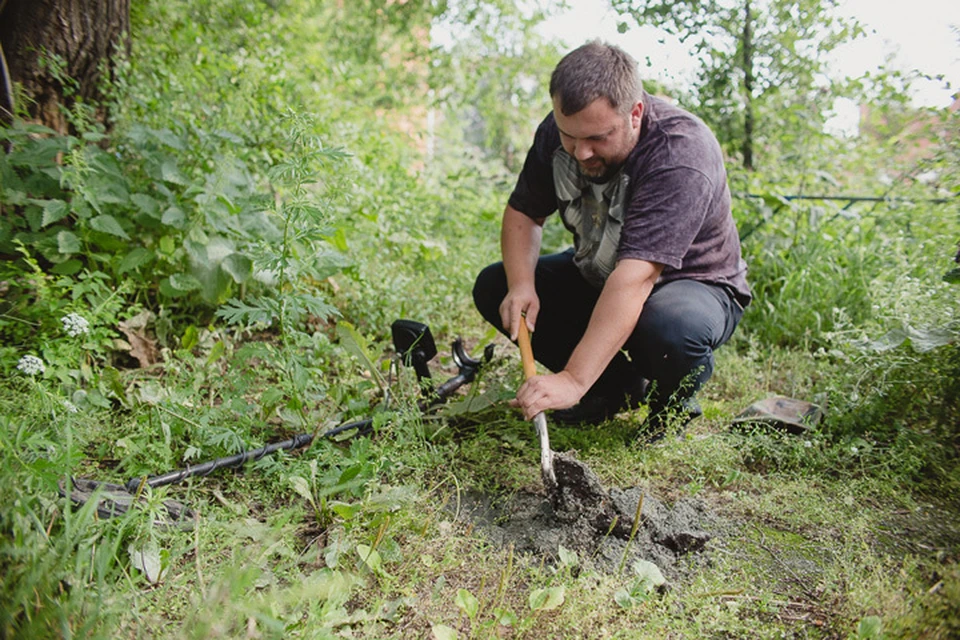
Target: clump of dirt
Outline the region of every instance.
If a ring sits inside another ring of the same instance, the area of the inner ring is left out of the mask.
[[[496,544],[504,546],[511,545],[519,552],[555,559],[560,546],[577,551],[582,561],[604,572],[614,572],[638,559],[654,562],[667,577],[676,577],[677,560],[687,554],[702,552],[712,536],[706,529],[717,521],[701,501],[681,499],[671,507],[638,487],[606,490],[597,477],[587,466],[570,455],[557,453],[553,458],[558,484],[557,494],[546,498],[542,493],[522,492],[500,499],[477,492],[468,492],[461,500],[459,517],[474,524]],[[634,527],[636,514],[642,500],[640,522]]]
[[[605,532],[612,529],[621,536],[625,532],[629,534],[635,513],[625,514],[619,512],[608,491],[603,487],[595,473],[586,465],[568,454],[554,453],[553,462],[557,483],[556,491],[549,496],[553,504],[555,516],[560,522],[573,523],[583,518],[597,530]]]

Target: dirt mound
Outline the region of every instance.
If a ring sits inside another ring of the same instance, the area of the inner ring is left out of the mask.
[[[681,499],[670,507],[639,487],[606,490],[588,467],[565,454],[556,454],[554,462],[561,494],[552,501],[541,493],[520,492],[508,497],[498,497],[470,491],[461,497],[459,519],[472,523],[487,535],[493,543],[504,546],[511,545],[519,552],[555,559],[560,546],[577,551],[582,562],[605,572],[614,572],[638,559],[654,562],[667,577],[676,577],[676,560],[689,553],[701,554],[712,535],[708,530],[716,520],[701,501]],[[642,499],[640,522],[634,530],[634,520]]]

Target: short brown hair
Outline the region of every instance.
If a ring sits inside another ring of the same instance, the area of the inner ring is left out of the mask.
[[[596,40],[587,43],[568,53],[558,64],[552,73],[549,90],[551,98],[558,99],[561,111],[565,116],[577,113],[599,98],[606,98],[612,108],[618,111],[628,111],[642,97],[642,84],[637,71],[637,62],[619,47]]]

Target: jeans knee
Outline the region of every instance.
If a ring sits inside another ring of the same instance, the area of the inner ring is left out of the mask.
[[[484,268],[477,277],[473,289],[473,298],[476,307],[483,317],[497,326],[499,319],[499,306],[506,294],[506,277],[504,268],[502,263],[495,263]]]
[[[691,331],[680,318],[672,319],[664,318],[664,322],[649,323],[641,329],[640,334],[645,350],[655,353],[660,357],[674,360],[697,359],[710,352],[709,346],[698,339],[696,333]]]

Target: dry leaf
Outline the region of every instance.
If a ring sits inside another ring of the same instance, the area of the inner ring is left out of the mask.
[[[125,335],[130,346],[129,353],[138,361],[141,368],[146,368],[156,363],[159,358],[159,352],[156,345],[156,341],[148,336],[146,332],[147,325],[153,318],[153,314],[148,311],[144,311],[137,315],[119,323],[120,330]]]

